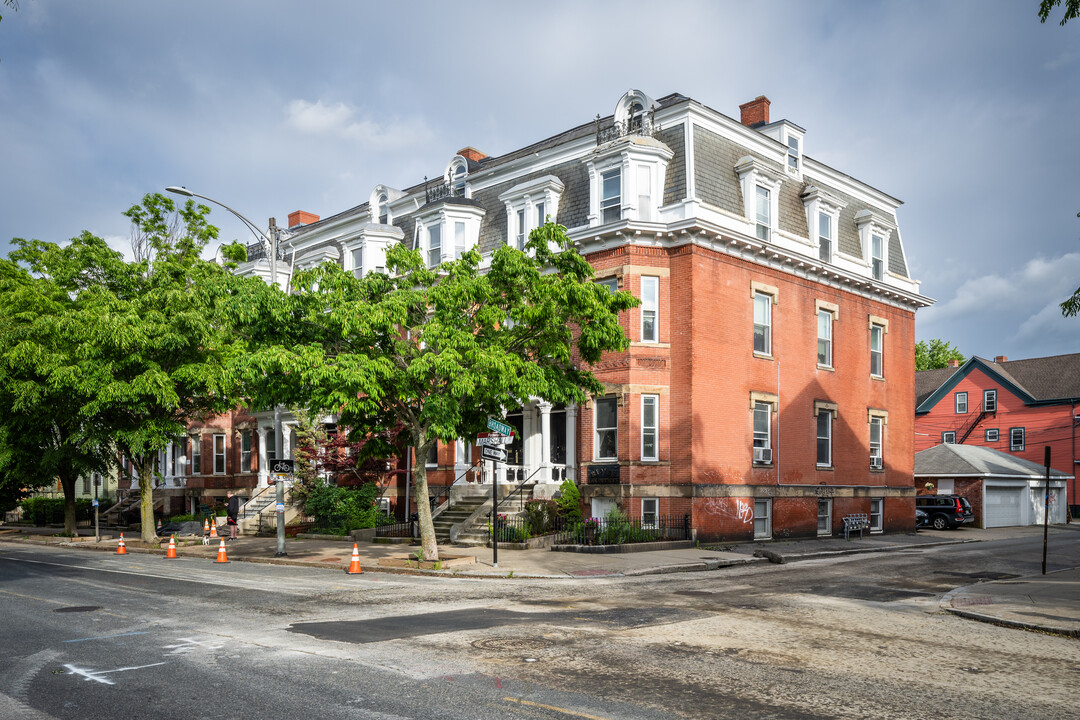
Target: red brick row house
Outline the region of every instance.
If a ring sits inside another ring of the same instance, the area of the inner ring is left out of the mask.
[[[539,496],[549,495],[567,477],[579,484],[586,512],[598,517],[617,507],[631,517],[688,516],[700,539],[747,539],[832,534],[847,513],[867,513],[875,532],[913,528],[914,312],[930,304],[910,275],[895,213],[901,201],[810,156],[807,130],[787,120],[771,121],[764,96],[742,106],[739,121],[680,94],[654,99],[633,89],[619,99],[613,113],[495,158],[468,147],[451,156],[439,181],[397,189],[379,184],[363,204],[325,218],[294,212],[288,242],[296,270],[331,260],[358,274],[382,271],[387,245],[401,241],[422,252],[432,267],[475,246],[485,254],[504,244],[521,246],[529,231],[549,218],[563,225],[595,270],[597,283],[634,293],[643,303],[620,318],[632,344],[626,352],[609,355],[593,369],[606,391],[581,406],[558,407],[534,397],[505,419],[518,430],[508,463],[499,465],[500,482],[528,482]],[[469,438],[437,448],[428,461],[432,487],[491,481],[492,467],[476,463]],[[239,272],[269,277],[267,259],[254,256]],[[404,482],[388,494],[404,508]],[[265,413],[255,415],[260,428],[269,421]]]

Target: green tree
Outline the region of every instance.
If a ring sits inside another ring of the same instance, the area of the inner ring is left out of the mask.
[[[338,414],[340,425],[351,429],[351,438],[366,437],[363,452],[374,457],[392,455],[394,440],[413,447],[412,473],[419,514],[423,559],[438,560],[424,461],[437,439],[447,443],[482,430],[488,416],[499,416],[534,397],[557,403],[580,402],[603,388],[587,368],[608,351],[624,350],[628,344],[617,313],[638,304],[628,292],[613,293],[591,281],[592,268],[571,245],[563,227],[550,223],[531,232],[527,252],[502,246],[490,258],[490,266],[481,272],[481,255],[474,250],[430,270],[419,253],[397,244],[387,252],[388,274],[370,273],[359,279],[332,263],[296,275],[292,296],[264,287],[258,300],[247,298],[235,303],[234,322],[242,326],[251,351],[237,354],[234,367],[256,406],[282,402]]]
[[[915,346],[915,370],[920,371],[947,367],[950,360],[956,360],[962,364],[966,359],[964,355],[947,341],[935,339],[928,341],[918,341]]]
[[[1060,305],[1062,309],[1062,315],[1066,317],[1072,317],[1080,313],[1080,288],[1078,288],[1071,297],[1062,302]]]
[[[1063,26],[1071,19],[1075,19],[1080,16],[1080,0],[1064,0],[1065,4],[1065,12],[1063,17],[1059,24]],[[1062,4],[1062,0],[1041,0],[1038,14],[1042,23],[1046,22],[1052,9]]]

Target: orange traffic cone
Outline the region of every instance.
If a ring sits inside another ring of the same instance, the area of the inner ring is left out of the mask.
[[[158,517],[156,524],[156,532],[160,532],[162,525],[161,519],[159,518]]]
[[[120,555],[127,554],[127,552],[123,536],[123,534],[121,533],[117,548],[116,554]]]
[[[204,521],[204,535],[209,535],[210,531],[210,528],[208,519]]]
[[[177,558],[177,555],[175,541],[175,536],[171,535],[166,555],[164,556],[167,558]]]
[[[210,523],[209,528],[210,526],[210,538],[217,538],[218,536],[216,526],[216,522],[214,523]]]
[[[358,546],[355,542],[350,564],[346,572],[349,574],[362,574],[360,563],[358,551]]]
[[[229,562],[227,558],[225,542],[224,538],[220,539],[220,543],[217,556],[216,563],[227,563]]]

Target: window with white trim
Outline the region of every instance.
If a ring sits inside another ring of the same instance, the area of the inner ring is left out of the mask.
[[[225,455],[226,451],[225,434],[213,434],[213,441],[214,465],[214,475],[226,474],[226,459]]]
[[[618,291],[618,277],[608,277],[595,280],[597,284],[607,288],[609,292],[613,294]]]
[[[818,212],[818,236],[819,258],[824,262],[832,262],[833,256],[833,218],[830,214],[823,212]]]
[[[954,408],[956,414],[966,414],[968,411],[968,392],[956,392],[954,396]]]
[[[641,524],[643,528],[656,528],[658,521],[658,498],[641,498]]]
[[[466,197],[466,182],[467,170],[464,160],[454,163],[450,178],[452,194],[456,197]]]
[[[539,202],[534,205],[536,220],[535,227],[540,227],[547,223],[546,207],[544,202]]]
[[[956,444],[956,435],[955,431],[947,431],[942,433],[942,444]]]
[[[870,373],[872,377],[883,377],[883,342],[885,331],[884,325],[872,324],[870,328]]]
[[[873,279],[882,280],[884,273],[884,240],[883,236],[876,234],[872,234],[871,241],[871,266]]]
[[[454,224],[454,239],[455,243],[454,248],[455,251],[454,258],[459,259],[463,256],[467,249],[466,236],[466,224],[462,221],[456,221]]]
[[[638,219],[647,222],[652,220],[652,181],[653,169],[645,165],[638,165],[637,172]]]
[[[879,533],[883,531],[883,498],[870,499],[870,509],[869,520],[871,533]]]
[[[1010,451],[1024,451],[1025,449],[1026,432],[1024,427],[1014,427],[1010,429]]]
[[[617,397],[606,397],[594,399],[594,431],[594,460],[617,460],[618,446],[618,412]]]
[[[869,426],[870,436],[869,440],[870,466],[871,470],[883,470],[883,434],[884,422],[882,417],[878,416],[871,416],[869,420]]]
[[[828,310],[822,309],[817,312],[817,364],[822,367],[833,367],[833,322],[834,316],[832,312]]]
[[[824,408],[818,408],[816,415],[816,466],[821,467],[832,467],[832,426],[833,416],[832,412]]]
[[[755,220],[756,234],[757,238],[763,241],[769,241],[771,236],[772,221],[771,202],[771,190],[759,185],[755,187],[755,196],[756,200],[755,211]]]
[[[389,209],[389,203],[387,193],[380,193],[377,199],[376,206],[376,215],[379,224],[388,225],[390,220]]]
[[[833,533],[831,524],[832,518],[832,500],[825,498],[819,498],[817,502],[817,534],[820,536],[829,536]]]
[[[440,264],[441,260],[441,224],[435,224],[427,228],[428,240],[428,267],[433,268]]]
[[[988,412],[996,412],[997,393],[996,389],[989,389],[984,391],[983,411]]]
[[[500,194],[499,199],[505,204],[507,219],[507,244],[524,251],[531,232],[545,224],[549,216],[555,217],[564,187],[563,183],[557,176],[546,175],[515,186]]]
[[[653,276],[641,276],[641,342],[659,343],[658,320],[659,277]]]
[[[517,210],[517,226],[515,236],[516,241],[515,245],[518,250],[525,251],[526,233],[526,211],[524,207]]]
[[[471,442],[467,441],[463,438],[458,438],[455,445],[455,463],[457,467],[462,469],[470,466],[472,461],[473,450]]]
[[[753,512],[754,532],[754,539],[771,539],[771,499],[755,499]]]
[[[756,401],[753,405],[753,463],[758,464],[772,464],[771,428],[772,422],[772,404],[768,402]]]
[[[192,466],[191,471],[193,475],[198,475],[202,474],[201,463],[201,435],[195,435],[191,437],[192,459]]]
[[[438,441],[433,441],[429,449],[425,464],[428,467],[437,467],[438,463]]]
[[[781,168],[775,168],[759,159],[748,155],[739,159],[734,167],[739,178],[743,201],[743,215],[750,224],[754,226],[753,232],[758,239],[764,242],[771,241],[772,234],[777,228],[779,193],[786,174]]]
[[[362,277],[363,271],[364,251],[364,247],[362,245],[352,250],[351,256],[352,262],[352,270],[354,277],[358,278]]]
[[[798,173],[800,161],[800,142],[797,136],[789,134],[787,138],[787,166],[789,171]]]
[[[658,461],[658,415],[659,395],[642,395],[642,432],[641,461]]]
[[[773,296],[755,290],[753,299],[754,309],[754,327],[753,352],[771,356],[771,306],[773,302]]]
[[[241,472],[246,473],[252,472],[252,432],[249,428],[241,431]]]
[[[999,429],[995,428],[990,428],[985,430],[984,438],[986,442],[998,442],[1000,438]]]
[[[622,216],[621,168],[617,167],[601,173],[601,187],[602,191],[600,207],[601,211],[601,224],[618,221]]]

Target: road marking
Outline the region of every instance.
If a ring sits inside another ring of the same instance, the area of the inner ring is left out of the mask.
[[[65,643],[72,643],[105,639],[138,635],[149,634],[149,631],[137,631],[133,632],[125,633],[94,637],[68,640],[62,641]]]
[[[504,697],[503,700],[506,701],[548,710],[576,717],[585,718],[589,720],[610,720],[609,718],[578,712],[550,705],[509,697]]]
[[[0,590],[0,593],[21,598],[37,600],[43,602],[61,605],[66,605],[66,602],[49,599],[7,591]]]
[[[164,665],[165,661],[146,665],[127,667],[110,670],[97,671],[89,670],[85,670],[69,664],[63,666],[72,674],[82,676],[87,681],[95,681],[103,684],[112,685],[116,685],[115,681],[102,677],[100,677],[106,674],[140,669],[157,666]]]
[[[224,645],[215,645],[205,642],[201,642],[187,638],[178,638],[179,644],[162,646],[163,649],[171,650],[170,654],[183,654],[197,649],[212,650],[222,649]]]

